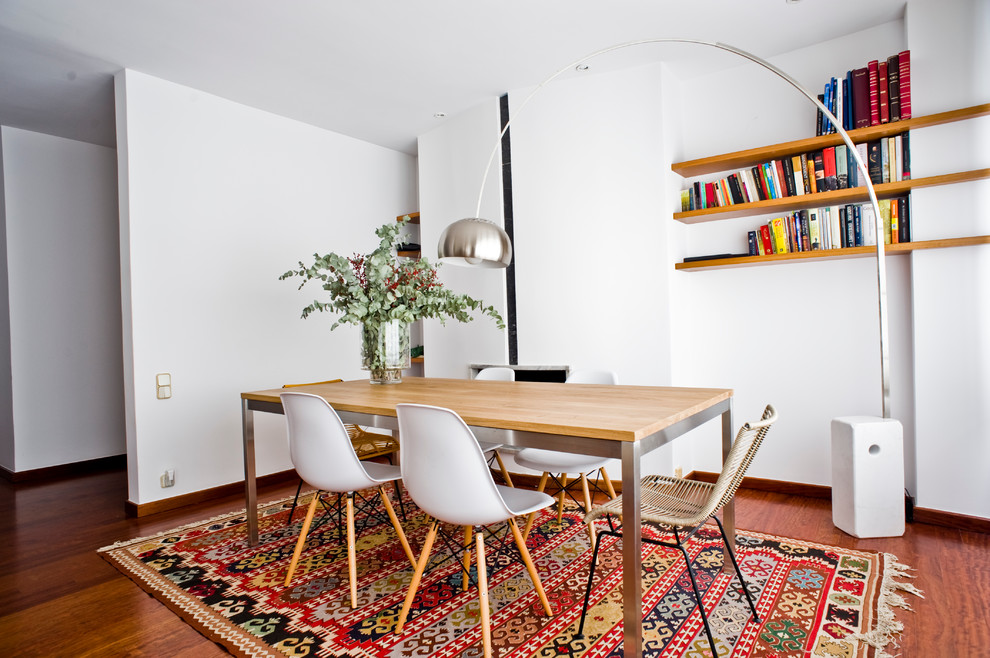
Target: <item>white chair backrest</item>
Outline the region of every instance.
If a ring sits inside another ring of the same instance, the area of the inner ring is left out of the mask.
[[[349,492],[379,485],[376,481],[370,478],[356,455],[347,430],[337,414],[327,401],[318,396],[305,393],[285,392],[280,394],[287,423],[290,457],[294,467],[302,479],[310,485],[318,489],[331,492]]]
[[[512,516],[496,487],[488,466],[474,434],[458,414],[448,409],[417,404],[398,404],[397,411],[401,445],[400,460],[403,483],[415,503],[429,515],[441,521],[459,525],[482,525],[500,522]]]
[[[490,367],[480,370],[475,377],[476,380],[498,381],[515,381],[515,373],[513,369],[505,367]]]
[[[583,384],[618,385],[618,378],[614,372],[605,370],[575,370],[570,372],[565,383]]]

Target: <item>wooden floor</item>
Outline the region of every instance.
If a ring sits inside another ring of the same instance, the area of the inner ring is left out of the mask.
[[[137,519],[125,517],[126,475],[122,472],[106,472],[46,483],[12,483],[0,480],[0,656],[223,656],[225,651],[207,640],[101,559],[95,550],[119,540],[151,534],[243,507],[243,498],[233,496],[203,505]],[[890,552],[918,571],[914,583],[925,592],[926,599],[908,596],[914,612],[897,610],[897,616],[905,625],[897,654],[906,657],[990,656],[990,535],[968,533],[922,524],[909,525],[903,538],[857,541],[832,526],[829,501],[743,490],[738,497],[738,527],[842,546]],[[259,500],[271,500],[294,494],[293,484],[260,490]]]

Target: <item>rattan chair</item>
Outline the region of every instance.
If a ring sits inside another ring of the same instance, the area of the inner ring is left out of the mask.
[[[394,463],[392,455],[399,450],[399,440],[391,435],[369,432],[356,425],[344,423],[344,425],[359,460],[373,459],[377,457],[386,457],[390,463]],[[300,478],[287,521],[287,525],[291,525],[293,517],[304,482],[302,478]],[[292,388],[315,384],[327,384],[341,382],[341,379],[337,379],[307,384],[291,384],[283,385],[283,388]],[[399,499],[403,517],[405,513],[400,492],[396,483],[396,492]]]
[[[526,448],[514,455],[514,460],[519,465],[542,473],[538,488],[542,493],[550,479],[559,489],[557,511],[557,519],[559,524],[562,518],[565,496],[577,502],[569,490],[569,486],[580,481],[584,506],[583,510],[586,514],[591,508],[591,497],[588,476],[596,472],[605,488],[604,492],[598,485],[598,479],[592,484],[593,488],[600,493],[607,493],[612,500],[616,497],[615,489],[605,469],[612,459],[534,448]],[[612,371],[596,370],[575,370],[568,375],[566,384],[585,384],[614,385],[618,383],[617,377]],[[531,514],[527,520],[523,533],[524,537],[528,537],[536,514]],[[575,473],[579,476],[568,483],[568,473]],[[595,541],[593,526],[589,526],[591,541]]]
[[[643,542],[679,549],[686,562],[692,586],[710,645],[714,656],[718,654],[689,557],[685,548],[687,543],[709,518],[714,519],[720,531],[726,552],[731,560],[755,620],[760,621],[753,599],[746,585],[731,547],[728,542],[721,522],[715,514],[732,499],[764,438],[778,416],[772,405],[767,405],[760,421],[744,424],[739,431],[716,482],[710,483],[658,475],[642,477],[640,485],[642,523],[673,533],[675,542],[666,542],[644,536]],[[601,539],[605,535],[621,537],[621,533],[614,527],[613,519],[622,517],[622,495],[594,508],[584,518],[592,526],[597,518],[606,517],[610,529],[599,531],[594,546],[582,616],[577,636],[582,636]]]
[[[399,466],[362,461],[358,459],[339,416],[326,400],[316,395],[298,392],[285,392],[280,395],[286,419],[292,463],[303,479],[317,490],[308,508],[284,582],[286,588],[290,584],[300,558],[322,491],[346,495],[346,530],[351,608],[357,607],[355,507],[355,498],[361,498],[355,492],[372,488],[376,489],[388,517],[411,564],[415,567],[415,559],[384,488],[385,484],[398,480],[401,476]],[[370,510],[370,504],[366,502],[365,507]]]

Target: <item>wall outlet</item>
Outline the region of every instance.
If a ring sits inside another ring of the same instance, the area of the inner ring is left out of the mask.
[[[168,469],[160,476],[161,486],[162,488],[166,488],[174,486],[175,482],[175,474],[174,469]]]
[[[674,477],[679,478],[683,478],[683,470],[681,466],[678,466],[674,468]]]

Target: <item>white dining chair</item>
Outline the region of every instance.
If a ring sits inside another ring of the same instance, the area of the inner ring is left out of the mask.
[[[510,475],[499,452],[505,444],[479,441],[483,451],[486,455],[492,455],[488,461],[490,466],[495,461],[506,484],[511,487],[514,486]],[[509,367],[492,366],[481,369],[473,379],[483,381],[504,381],[508,382],[515,381],[515,371]]]
[[[514,517],[535,512],[553,504],[553,499],[544,493],[507,487],[495,483],[474,434],[459,415],[446,408],[412,404],[398,404],[397,414],[402,446],[400,463],[403,482],[410,497],[431,519],[429,530],[395,628],[400,634],[409,614],[442,522],[464,527],[462,565],[463,569],[462,588],[467,589],[471,555],[471,540],[474,533],[484,656],[491,657],[491,635],[484,534],[486,526],[507,522],[522,560],[526,566],[546,615],[552,617],[552,610],[536,569]],[[446,542],[455,547],[457,540]]]
[[[542,473],[537,491],[544,491],[549,479],[559,486],[557,518],[559,524],[561,520],[565,496],[569,496],[568,487],[568,474],[576,473],[581,484],[585,513],[591,509],[591,497],[588,479],[588,475],[598,472],[609,497],[613,499],[617,496],[613,485],[607,474],[606,467],[613,460],[605,458],[534,448],[525,448],[514,455],[514,461],[519,465]],[[567,376],[566,384],[575,384],[616,385],[618,380],[614,372],[603,370],[574,370]],[[528,537],[536,514],[531,514],[527,520],[523,534]],[[593,525],[589,525],[589,533],[593,543],[595,539]]]
[[[410,563],[415,567],[415,559],[402,528],[384,488],[385,484],[398,480],[402,476],[398,466],[360,460],[342,421],[327,401],[316,395],[298,392],[282,392],[280,396],[286,418],[291,462],[301,478],[316,490],[307,511],[284,582],[286,588],[290,584],[298,564],[322,492],[337,493],[346,495],[346,522],[350,603],[352,608],[357,608],[357,586],[355,532],[355,492],[372,488],[376,489]]]

